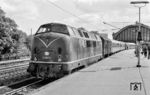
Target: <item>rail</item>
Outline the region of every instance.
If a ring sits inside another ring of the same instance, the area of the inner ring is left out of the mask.
[[[15,63],[23,62],[27,61],[25,62],[30,61],[30,58],[24,58],[26,59],[22,59],[12,60],[4,61],[0,61],[0,65],[6,65],[4,64]]]
[[[30,86],[34,85],[43,81],[44,80],[39,80],[35,81],[31,83],[21,87],[17,89],[12,90],[5,93],[2,95],[17,95],[15,94],[19,95],[22,94],[20,95],[25,95],[22,93],[25,93],[29,90],[27,90]]]

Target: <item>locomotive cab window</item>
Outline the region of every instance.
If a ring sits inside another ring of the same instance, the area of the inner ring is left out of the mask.
[[[42,33],[46,33],[53,32],[65,34],[69,35],[69,33],[66,25],[56,24],[44,24],[46,25],[42,25],[38,30],[36,33],[37,34]]]
[[[44,27],[40,27],[37,32],[37,33],[41,33],[46,32],[47,28]]]

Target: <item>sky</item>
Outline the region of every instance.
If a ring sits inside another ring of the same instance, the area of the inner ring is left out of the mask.
[[[98,31],[102,33],[107,33],[109,34],[109,38],[112,38],[111,35],[114,32],[120,31],[116,28],[122,28],[128,25],[135,24],[136,21],[138,21],[138,8],[133,5],[130,4],[131,1],[136,1],[134,0],[0,0],[0,7],[6,12],[6,16],[7,16],[15,20],[18,26],[18,28],[27,33],[28,35],[31,34],[31,29],[33,34],[35,33],[40,25],[47,23],[55,22],[62,23],[78,28],[79,27],[84,27],[86,30],[91,31]],[[145,24],[150,26],[150,4],[147,4],[146,6],[141,9],[141,22]],[[150,0],[146,0],[149,1],[150,3]],[[105,22],[106,24],[102,23]],[[116,27],[111,27],[114,26]]]

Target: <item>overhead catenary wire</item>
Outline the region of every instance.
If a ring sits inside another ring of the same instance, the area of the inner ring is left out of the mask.
[[[76,15],[67,10],[64,9],[59,6],[53,2],[48,0],[45,1],[47,1],[51,4],[58,8],[64,12],[73,16],[85,22],[88,22],[82,19]]]
[[[64,9],[65,8],[63,8],[59,6],[53,2],[49,0],[46,0],[48,3],[52,5],[66,13],[73,16],[82,21],[95,27],[96,25],[89,23],[87,23],[89,22],[85,20],[76,15],[69,11]],[[117,27],[110,24],[108,24],[117,29],[121,29]],[[103,23],[107,23],[105,22],[101,20],[99,20]],[[97,29],[100,30],[102,29]]]
[[[46,1],[59,9],[68,14],[73,16],[86,23],[87,23],[87,21],[83,19],[82,19],[78,16],[74,14],[69,11],[64,9],[53,2],[48,0],[46,0]],[[89,24],[93,26],[95,26],[95,25],[88,23]]]
[[[118,27],[114,26],[116,25],[110,24],[110,22],[108,23],[109,22],[104,22],[102,23],[110,26],[116,29],[110,29],[113,30],[119,30],[123,28]],[[111,22],[112,23],[116,23],[120,24],[120,23],[124,24],[127,23],[125,24],[130,23],[134,23],[132,22]],[[127,25],[122,26],[125,27]]]
[[[120,28],[119,28],[106,22],[102,22],[107,25],[108,25],[117,29],[122,29]]]

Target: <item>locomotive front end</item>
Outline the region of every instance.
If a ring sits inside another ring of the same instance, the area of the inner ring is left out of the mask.
[[[38,78],[44,78],[57,77],[62,76],[63,73],[62,73],[65,67],[65,65],[63,63],[68,61],[69,60],[67,48],[68,48],[68,44],[67,37],[65,30],[66,27],[62,25],[57,25],[49,24],[40,27],[37,33],[34,37],[32,49],[31,60],[28,70],[28,72],[32,75],[37,77]],[[58,32],[62,32],[65,34],[60,33]]]

